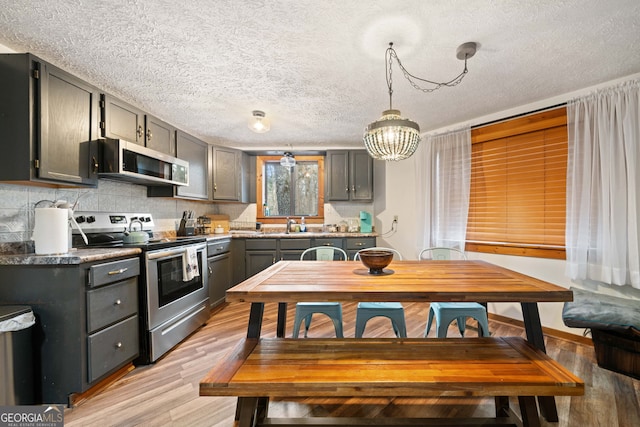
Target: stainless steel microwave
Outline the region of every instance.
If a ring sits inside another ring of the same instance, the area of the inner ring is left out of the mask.
[[[107,139],[100,140],[100,159],[99,177],[122,180],[145,185],[189,185],[189,166],[188,162],[134,143],[118,139]]]

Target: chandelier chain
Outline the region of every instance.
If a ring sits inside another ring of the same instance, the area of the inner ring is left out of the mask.
[[[388,84],[391,95],[391,86],[392,60],[395,59],[404,75],[412,87],[426,93],[434,92],[442,87],[453,87],[461,83],[468,72],[467,65],[468,54],[465,54],[463,71],[457,76],[451,80],[446,82],[437,82],[412,75],[403,65],[398,57],[396,51],[392,48],[393,43],[389,43],[390,47],[387,50],[387,54],[389,58],[388,63]],[[417,80],[432,85],[432,87],[422,87],[413,80]]]

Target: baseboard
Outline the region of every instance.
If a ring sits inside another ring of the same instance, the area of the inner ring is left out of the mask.
[[[574,342],[586,345],[593,346],[593,342],[591,338],[566,332],[542,326],[543,334],[556,338]],[[504,316],[492,313],[488,313],[488,318],[491,320],[519,327],[524,328],[524,322],[520,320],[514,319]]]

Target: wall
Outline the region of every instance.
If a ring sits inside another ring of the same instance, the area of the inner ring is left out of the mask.
[[[415,203],[416,185],[416,163],[419,156],[400,162],[390,162],[376,167],[385,171],[375,187],[375,200],[376,224],[379,230],[389,230],[394,216],[398,214],[399,220],[396,232],[385,234],[379,239],[380,246],[390,246],[400,251],[405,259],[416,259],[419,252],[416,230],[418,222],[417,207]],[[565,261],[557,260],[489,254],[469,253],[468,257],[472,259],[481,259],[567,288],[573,285],[605,293],[640,299],[640,292],[630,287],[607,286],[601,283],[572,283],[565,274]],[[614,85],[635,78],[640,78],[640,73],[620,79],[519,107],[475,119],[467,123],[457,123],[446,129],[437,129],[432,133],[439,133],[458,128],[463,124],[476,125],[544,108],[566,102],[576,97],[582,96],[597,89]],[[542,324],[547,327],[578,335],[582,334],[582,330],[567,328],[562,321],[562,303],[541,303],[539,307]],[[522,320],[519,304],[489,304],[489,312],[516,319]],[[416,96],[426,96],[416,92]],[[420,117],[413,117],[419,121]]]
[[[218,213],[216,205],[205,203],[166,198],[146,198],[147,191],[145,186],[101,179],[97,189],[61,189],[0,183],[0,242],[30,241],[34,224],[34,205],[41,200],[65,200],[71,203],[78,202],[75,210],[92,211],[110,211],[152,213],[156,224],[156,231],[168,231],[177,229],[176,222],[181,218],[183,210],[193,210],[197,216],[201,215]]]

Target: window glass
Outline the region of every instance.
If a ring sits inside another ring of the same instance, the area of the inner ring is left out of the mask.
[[[265,222],[280,222],[282,217],[304,217],[311,220],[322,220],[324,215],[324,156],[296,156],[296,164],[293,168],[280,165],[280,156],[257,156],[257,178],[256,182],[257,194],[256,200],[259,207],[256,218]]]
[[[318,161],[298,161],[294,167],[281,166],[279,161],[267,161],[264,165],[264,202],[269,209],[269,216],[302,216],[309,217],[318,215]]]

